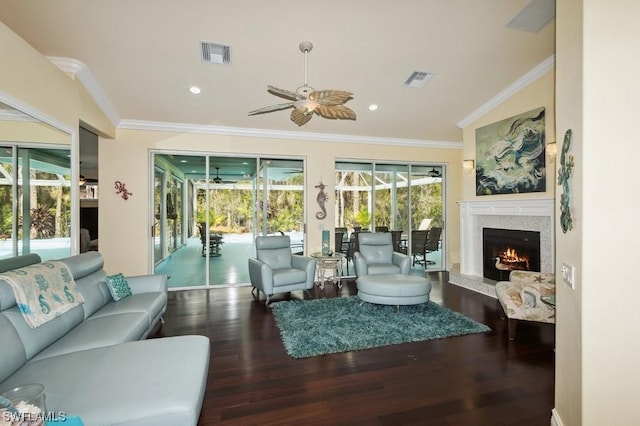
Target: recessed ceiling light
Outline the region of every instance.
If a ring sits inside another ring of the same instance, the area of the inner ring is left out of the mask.
[[[183,163],[187,163],[188,161],[184,159],[183,159],[179,162]]]
[[[370,111],[374,111],[378,109],[378,105],[376,104],[371,104],[368,108]]]
[[[199,87],[195,86],[191,86],[190,89],[189,89],[192,94],[199,94],[201,93],[201,89]]]

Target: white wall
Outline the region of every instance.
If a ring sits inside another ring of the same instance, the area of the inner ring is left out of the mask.
[[[640,155],[640,136],[637,131],[640,63],[640,25],[640,1],[558,0],[557,5],[557,108],[558,142],[567,129],[573,129],[573,141],[570,153],[575,156],[576,170],[571,178],[571,206],[574,218],[574,229],[557,237],[558,262],[567,261],[576,266],[576,281],[574,290],[560,281],[557,290],[557,306],[556,419],[563,425],[634,425],[638,423],[638,401],[640,397],[640,370],[637,362],[640,345],[637,301],[640,296],[640,288],[634,266],[637,261],[635,242],[640,236],[638,213],[640,205],[636,180],[636,160]]]

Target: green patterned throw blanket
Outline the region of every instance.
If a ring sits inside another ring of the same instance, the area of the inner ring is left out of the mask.
[[[85,302],[83,295],[78,290],[72,275],[66,265],[60,261],[49,261],[1,273],[0,278],[9,284],[13,289],[17,304],[26,321],[31,328],[35,328]]]

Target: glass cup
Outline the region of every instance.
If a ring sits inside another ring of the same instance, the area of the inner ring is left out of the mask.
[[[43,425],[46,412],[44,387],[42,384],[34,383],[19,386],[2,392],[2,396],[8,399],[21,414],[18,420],[13,424],[35,426]]]

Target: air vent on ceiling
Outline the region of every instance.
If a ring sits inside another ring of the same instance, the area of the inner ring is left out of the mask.
[[[424,87],[427,83],[433,76],[433,74],[426,72],[416,71],[411,74],[411,76],[405,81],[404,85],[408,87],[416,88],[420,88]]]
[[[505,27],[528,32],[538,32],[552,20],[555,16],[555,0],[531,0]]]
[[[220,44],[216,43],[208,42],[201,41],[201,53],[203,62],[209,63],[220,64],[230,64],[230,46]]]

